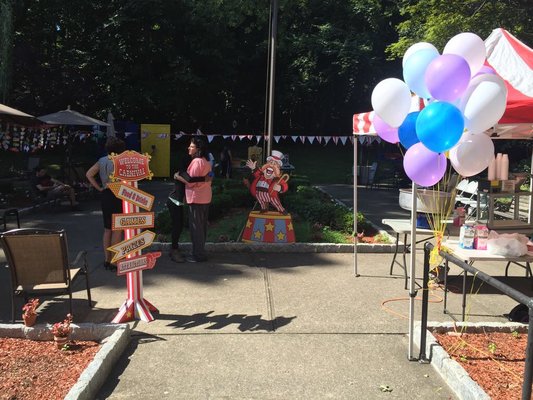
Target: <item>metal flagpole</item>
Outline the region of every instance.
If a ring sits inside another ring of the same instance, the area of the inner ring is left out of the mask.
[[[275,77],[276,43],[277,30],[278,8],[278,0],[271,0],[271,18],[270,41],[270,46],[269,53],[270,57],[269,74],[269,84],[268,107],[268,136],[267,155],[270,155],[272,151],[273,129],[273,121],[274,117],[273,115],[274,105]]]

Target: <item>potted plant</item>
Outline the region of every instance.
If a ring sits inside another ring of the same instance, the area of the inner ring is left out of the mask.
[[[54,340],[58,348],[61,349],[67,344],[68,337],[72,331],[71,323],[73,319],[71,314],[67,314],[66,319],[61,322],[58,322],[52,325],[51,331],[54,337]]]
[[[25,326],[30,327],[34,325],[36,321],[37,315],[36,311],[39,305],[39,299],[30,299],[22,308],[23,312],[22,317]]]

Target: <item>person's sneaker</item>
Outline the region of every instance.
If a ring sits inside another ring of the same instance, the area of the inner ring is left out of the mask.
[[[185,262],[185,260],[184,258],[179,251],[180,250],[174,249],[172,249],[170,253],[170,257],[174,262],[181,263]]]

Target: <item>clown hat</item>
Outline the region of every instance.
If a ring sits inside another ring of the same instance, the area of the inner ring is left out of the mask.
[[[281,151],[272,150],[272,155],[267,157],[267,162],[272,161],[273,161],[279,164],[280,168],[282,165],[282,160],[284,157],[283,153],[279,152]]]

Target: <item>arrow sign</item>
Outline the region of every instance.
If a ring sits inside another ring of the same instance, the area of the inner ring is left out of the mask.
[[[129,202],[150,212],[154,202],[154,196],[150,194],[132,186],[118,182],[113,183],[108,183],[107,187],[113,192],[115,196],[121,199]]]
[[[151,228],[154,227],[154,212],[147,212],[145,213],[130,213],[112,214],[112,230]]]
[[[149,253],[139,256],[134,257],[124,260],[117,262],[117,275],[123,275],[130,272],[144,270],[149,269],[153,269],[156,263],[156,259],[161,256],[161,252],[152,252],[154,253]]]
[[[116,244],[106,249],[115,253],[112,258],[111,263],[113,263],[124,258],[129,255],[151,245],[156,235],[153,231],[146,230],[140,234]]]

